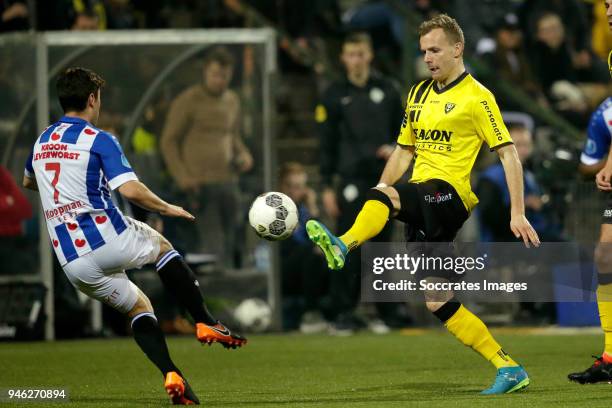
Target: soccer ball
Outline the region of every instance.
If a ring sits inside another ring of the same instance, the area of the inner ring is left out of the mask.
[[[258,298],[250,298],[241,302],[235,310],[234,313],[234,317],[242,327],[245,330],[253,332],[262,332],[268,329],[270,326],[272,318],[272,311],[270,306],[264,301]]]
[[[265,239],[274,241],[288,238],[293,232],[298,224],[298,217],[297,208],[294,202],[285,194],[277,192],[268,192],[257,197],[252,204],[249,211],[249,222],[259,236]]]

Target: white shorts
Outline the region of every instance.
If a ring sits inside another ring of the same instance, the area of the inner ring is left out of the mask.
[[[110,306],[123,313],[129,312],[134,306],[138,298],[138,289],[127,277],[125,270],[140,268],[147,264],[154,263],[159,255],[162,236],[146,224],[125,216],[127,227],[115,240],[111,241],[89,253],[70,262],[63,267],[65,274],[73,285],[83,293]]]

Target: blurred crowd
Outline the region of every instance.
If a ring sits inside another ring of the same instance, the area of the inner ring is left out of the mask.
[[[494,92],[525,168],[526,206],[529,218],[545,241],[571,240],[566,227],[569,187],[566,178],[574,178],[582,142],[556,128],[559,121],[583,135],[591,114],[611,92],[609,72],[605,61],[612,44],[603,1],[571,0],[50,0],[46,1],[0,0],[0,33],[16,31],[218,28],[272,27],[277,31],[279,80],[275,89],[275,130],[279,169],[277,187],[297,202],[301,224],[310,217],[324,217],[342,230],[352,221],[369,187],[374,186],[397,137],[408,87],[429,74],[421,58],[415,31],[419,24],[437,13],[447,13],[457,19],[466,36],[466,64],[469,71]],[[126,86],[111,82],[105,92],[100,126],[118,135],[129,134],[127,153],[137,170],[155,168],[161,171],[140,171],[142,179],[165,197],[181,202],[202,220],[191,227],[170,224],[134,208],[132,214],[163,230],[185,252],[214,255],[219,269],[230,270],[248,267],[258,259],[245,259],[246,206],[260,191],[262,177],[261,112],[256,49],[248,46],[216,47],[198,54],[198,63],[178,71],[174,83],[163,83],[143,109],[140,122],[130,129],[120,111],[134,105],[156,77],[156,50],[146,50],[149,60],[116,55],[94,67],[122,79],[122,65],[138,72]],[[367,326],[378,333],[410,322],[401,304],[378,305],[365,320],[357,314],[359,291],[359,257],[341,274],[329,274],[321,257],[309,243],[302,228],[280,246],[284,327],[309,330],[328,319],[337,333],[346,333]],[[473,235],[466,238],[503,242],[514,240],[508,229],[509,199],[500,165],[494,155],[482,153],[473,182],[481,202]],[[0,88],[6,101],[11,100],[15,85],[0,66]],[[391,223],[379,238],[384,241],[398,239]],[[17,113],[0,109],[0,121]],[[201,266],[208,262],[206,257],[192,260]],[[11,192],[11,203],[23,199]]]

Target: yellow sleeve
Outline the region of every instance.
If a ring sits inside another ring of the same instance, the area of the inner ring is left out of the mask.
[[[473,111],[473,120],[477,133],[481,139],[485,141],[491,150],[502,145],[513,143],[508,131],[504,123],[498,106],[493,95],[489,92],[483,92],[474,104]]]
[[[411,122],[409,118],[409,109],[410,101],[408,98],[406,105],[402,122],[399,135],[397,140],[397,144],[409,146],[414,146],[416,141],[412,129]]]

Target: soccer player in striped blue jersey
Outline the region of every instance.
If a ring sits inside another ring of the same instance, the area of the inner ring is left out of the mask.
[[[65,115],[44,130],[35,142],[25,166],[24,187],[39,191],[50,239],[58,260],[71,283],[80,291],[93,298],[105,303],[128,316],[138,345],[163,374],[166,390],[175,404],[199,404],[198,399],[170,357],[165,340],[147,296],[127,278],[124,270],[137,268],[154,263],[163,284],[189,312],[196,324],[196,335],[200,342],[210,344],[217,341],[227,348],[236,348],[246,343],[246,339],[230,332],[228,328],[213,318],[206,308],[196,277],[179,254],[163,236],[147,225],[123,215],[113,202],[110,191],[117,190],[123,197],[145,209],[166,216],[194,220],[193,216],[182,208],[165,202],[139,181],[126,158],[118,141],[114,136],[96,127],[101,104],[100,91],[105,81],[94,72],[83,68],[69,68],[60,74],[57,81],[57,93]]]

